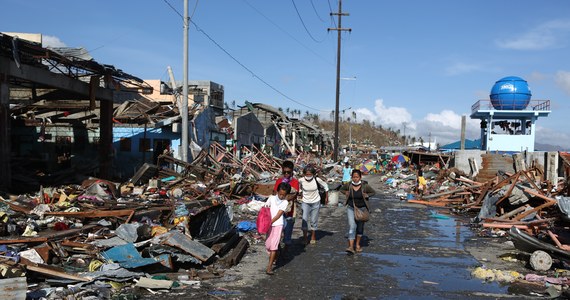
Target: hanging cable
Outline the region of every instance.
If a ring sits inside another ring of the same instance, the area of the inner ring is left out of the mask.
[[[308,108],[312,110],[321,112],[325,112],[329,111],[308,106],[300,102],[293,99],[276,88],[260,77],[254,72],[242,63],[218,43],[203,30],[193,21],[190,18],[190,23],[195,26],[197,31],[201,33],[211,41],[215,45],[239,65],[247,71],[254,77],[273,90],[287,99],[304,107]],[[166,4],[178,14],[183,20],[183,16],[166,0],[163,0]]]
[[[314,4],[313,0],[311,0],[311,4],[315,13],[321,22],[326,22],[326,21],[322,19],[318,13]]]
[[[322,60],[324,62],[332,66],[336,65],[332,62],[324,58],[318,53],[302,43],[292,35],[285,30],[264,14],[246,0],[242,0],[244,2],[260,15],[265,18],[265,19],[276,27],[295,41],[304,48],[306,49]]]
[[[310,33],[303,20],[298,10],[294,0],[291,0],[297,14],[304,28],[307,33],[315,42],[320,43],[324,41],[324,38],[321,40],[320,41],[315,39],[311,33]]]

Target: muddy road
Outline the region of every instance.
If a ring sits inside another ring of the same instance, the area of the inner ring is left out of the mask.
[[[486,283],[471,276],[471,270],[482,264],[466,250],[466,244],[475,249],[479,240],[466,225],[468,221],[445,216],[430,208],[401,201],[392,195],[383,193],[378,177],[372,175],[365,178],[379,193],[371,199],[372,218],[365,226],[363,252],[349,256],[345,251],[347,244],[346,238],[347,225],[345,209],[341,207],[325,207],[321,209],[317,244],[301,244],[300,218],[296,221],[293,236],[296,243],[279,260],[273,276],[266,275],[264,271],[268,257],[261,244],[253,245],[250,250],[257,252],[248,254],[240,264],[227,272],[223,279],[215,283],[208,293],[211,297],[229,299],[393,299],[487,299],[521,297],[509,294],[508,286],[502,286],[496,282]],[[496,253],[489,253],[484,249],[477,249],[478,254],[496,257]]]

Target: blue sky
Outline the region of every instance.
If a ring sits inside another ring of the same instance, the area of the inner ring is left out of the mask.
[[[428,135],[441,144],[460,139],[460,115],[470,115],[471,105],[480,99],[487,99],[494,82],[506,76],[518,76],[528,80],[534,99],[551,99],[551,115],[537,121],[536,141],[570,148],[570,129],[567,119],[570,114],[570,0],[535,1],[525,0],[511,1],[489,0],[480,1],[420,1],[343,0],[343,11],[351,15],[342,18],[342,28],[352,28],[352,33],[342,33],[341,89],[340,108],[356,111],[358,120],[366,119],[403,132],[406,123],[406,133],[428,141]],[[274,106],[318,113],[328,119],[335,104],[337,33],[326,29],[338,25],[330,19],[330,8],[337,12],[338,2],[334,0],[190,0],[189,5],[194,25],[190,25],[189,50],[189,80],[210,80],[225,85],[225,102],[241,105],[246,101],[266,103]],[[168,80],[167,66],[171,66],[177,80],[182,80],[183,42],[183,0],[134,1],[130,0],[37,1],[3,0],[0,31],[42,33],[46,44],[55,46],[86,47],[97,62],[112,65],[140,78]],[[467,138],[478,138],[478,121],[469,119]]]

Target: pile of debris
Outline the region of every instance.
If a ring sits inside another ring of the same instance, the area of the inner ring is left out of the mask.
[[[484,181],[477,181],[475,177],[467,175],[456,169],[437,169],[426,167],[424,175],[428,181],[428,191],[418,200],[414,190],[417,178],[414,171],[405,169],[385,174],[382,179],[401,199],[409,202],[448,209],[450,214],[472,215],[471,222],[472,227],[478,229],[479,236],[498,237],[505,237],[512,241],[517,250],[530,255],[528,264],[534,271],[546,273],[554,266],[567,269],[570,264],[570,235],[568,231],[570,224],[570,202],[568,180],[570,163],[565,160],[565,177],[559,177],[554,183],[546,179],[541,167],[535,166],[528,168],[523,165],[518,171],[511,173],[499,170],[494,178]]]
[[[151,293],[170,289],[200,286],[202,280],[224,276],[224,270],[238,264],[252,243],[260,243],[264,240],[256,231],[254,220],[263,203],[272,193],[275,180],[281,173],[281,160],[257,150],[240,160],[218,144],[214,144],[208,149],[204,150],[189,164],[166,155],[160,156],[157,165],[144,164],[128,182],[120,184],[96,178],[85,180],[81,184],[42,188],[35,194],[12,195],[5,198],[0,197],[0,285],[10,287],[8,298],[54,298],[72,295],[76,298],[90,297],[109,298],[109,295],[132,294],[134,290],[146,289]],[[296,160],[298,166],[315,162],[315,156],[308,153],[300,153]],[[319,160],[319,170],[328,172],[336,168],[332,165],[325,165]],[[336,179],[335,172],[331,172],[330,182]]]

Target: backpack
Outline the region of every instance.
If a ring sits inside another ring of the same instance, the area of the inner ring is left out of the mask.
[[[271,215],[270,208],[266,206],[265,206],[260,209],[260,210],[257,217],[256,223],[258,232],[261,234],[265,234],[269,232],[269,230],[271,227]]]

